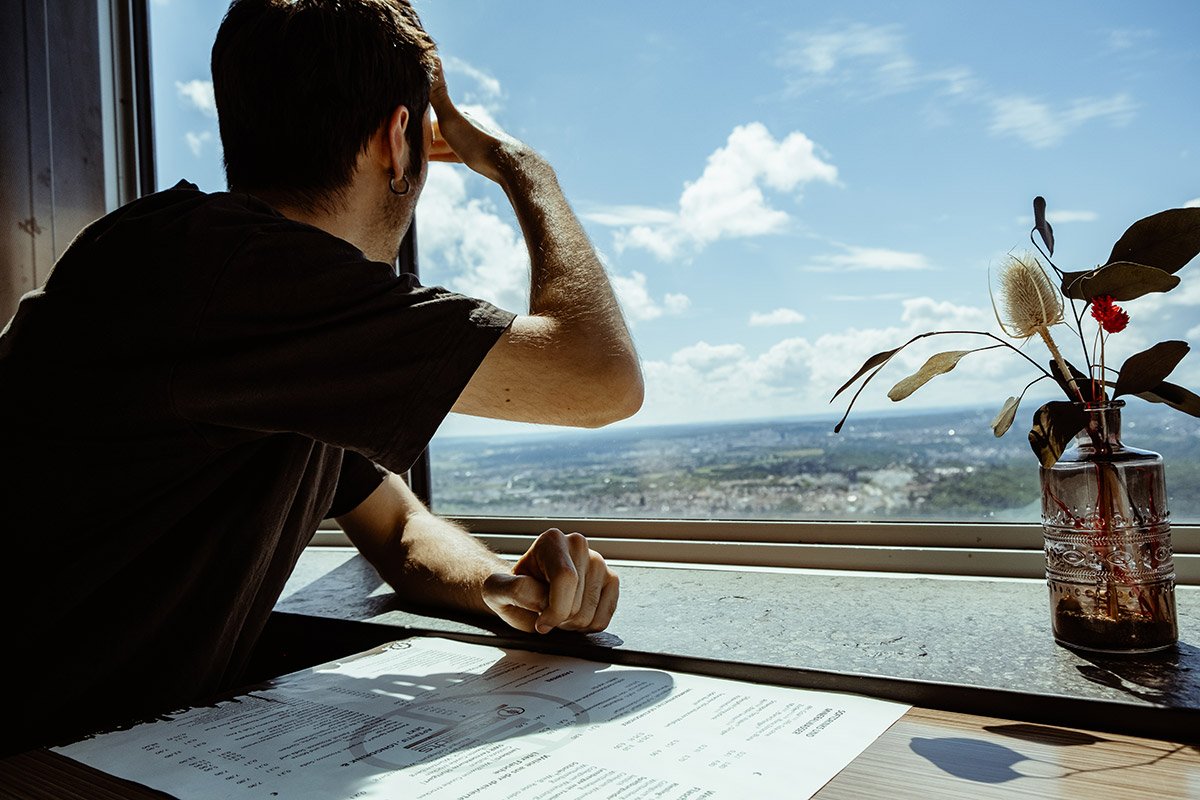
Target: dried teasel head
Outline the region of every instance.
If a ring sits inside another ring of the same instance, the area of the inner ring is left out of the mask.
[[[1064,322],[1064,305],[1060,294],[1049,278],[1036,257],[1030,251],[1017,255],[1008,255],[998,271],[999,289],[1005,319],[996,311],[997,320],[1005,333],[1014,338],[1025,339],[1046,331],[1049,327]],[[995,312],[995,299],[992,306]]]

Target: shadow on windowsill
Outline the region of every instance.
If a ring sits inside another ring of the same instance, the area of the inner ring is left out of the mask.
[[[1200,648],[1179,641],[1174,647],[1156,653],[1133,656],[1109,656],[1078,650],[1070,651],[1090,663],[1076,666],[1080,674],[1090,682],[1118,690],[1130,696],[1158,706],[1200,708]]]

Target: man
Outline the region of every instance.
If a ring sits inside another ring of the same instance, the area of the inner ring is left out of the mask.
[[[525,145],[465,118],[452,103],[431,41],[405,0],[237,0],[227,14],[213,49],[213,74],[230,194],[205,195],[187,183],[130,204],[93,224],[69,247],[42,289],[27,296],[0,338],[0,476],[10,559],[0,595],[15,620],[9,631],[4,729],[7,750],[41,744],[189,704],[234,685],[298,556],[322,518],[332,515],[402,599],[426,605],[495,614],[521,631],[594,631],[607,626],[617,602],[618,579],[581,536],[549,531],[512,567],[424,508],[401,478],[447,412],[565,425],[597,426],[628,416],[641,405],[642,381],[637,357],[606,276],[546,162]],[[395,275],[392,267],[426,177],[429,160],[459,161],[505,188],[530,248],[530,313],[519,315]]]

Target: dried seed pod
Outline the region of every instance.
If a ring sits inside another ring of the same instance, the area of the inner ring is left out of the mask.
[[[1029,251],[1018,255],[1009,255],[999,269],[1000,295],[1006,319],[997,318],[1005,332],[1014,338],[1025,339],[1038,334],[1043,330],[1064,321],[1064,306],[1060,293],[1047,276],[1039,261]]]

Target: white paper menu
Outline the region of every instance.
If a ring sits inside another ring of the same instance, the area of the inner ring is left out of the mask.
[[[288,800],[403,797],[424,800],[565,800],[579,798],[682,800],[759,797],[809,798],[909,709],[906,705],[851,695],[776,687],[475,645],[432,637],[396,642],[337,664],[291,676],[235,699],[55,749],[62,755],[186,800],[284,798]]]

